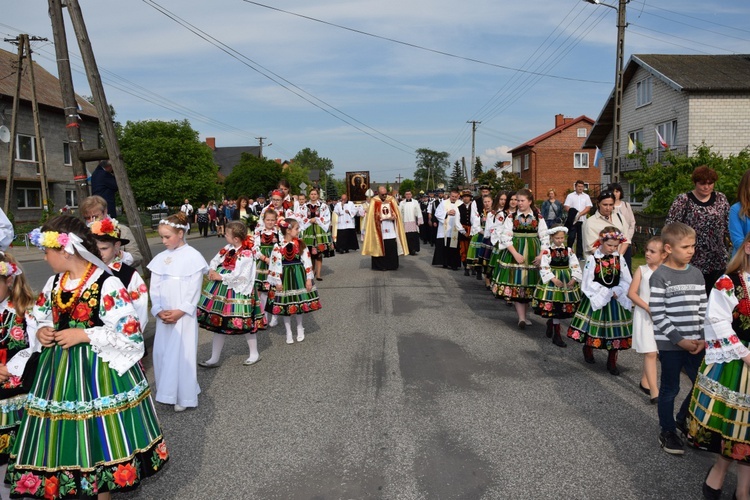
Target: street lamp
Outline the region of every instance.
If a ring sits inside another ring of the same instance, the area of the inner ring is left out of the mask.
[[[627,27],[626,16],[626,5],[631,0],[619,0],[618,6],[602,3],[598,0],[583,0],[586,2],[596,5],[600,5],[611,8],[617,11],[618,15],[617,26],[618,30],[617,37],[616,76],[613,137],[612,162],[612,182],[619,182],[620,166],[620,140],[621,116],[623,85],[623,78],[624,42],[625,28]]]

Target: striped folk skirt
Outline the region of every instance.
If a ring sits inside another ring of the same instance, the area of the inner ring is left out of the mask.
[[[689,407],[688,428],[688,440],[694,447],[723,455],[727,459],[740,461],[746,464],[750,463],[750,388],[748,384],[750,373],[746,364],[741,360],[734,360],[726,363],[702,364],[696,379]]]
[[[576,282],[571,288],[558,288],[550,281],[545,284],[540,281],[535,290],[532,302],[532,307],[535,313],[543,317],[548,318],[564,319],[573,317],[578,307],[581,297],[580,285]],[[569,267],[552,267],[551,270],[555,277],[567,285],[571,278]]]
[[[319,226],[316,224],[311,224],[303,233],[302,238],[306,246],[308,246],[311,258],[329,257],[336,254],[331,244],[330,235]]]
[[[260,292],[268,291],[270,287],[267,281],[268,273],[268,263],[258,259],[256,262],[256,289]],[[264,257],[270,258],[274,245],[259,245],[260,252]]]
[[[501,250],[493,280],[493,293],[499,298],[509,301],[526,303],[532,301],[535,289],[539,279],[539,271],[533,262],[540,252],[540,241],[535,233],[528,233],[528,235],[513,237],[513,246],[524,258],[523,264],[518,264],[508,249]]]
[[[274,315],[288,316],[312,312],[321,308],[317,290],[314,285],[311,291],[308,292],[306,288],[306,273],[303,264],[298,262],[288,264],[284,261],[282,271],[282,284],[283,290],[280,292],[271,287],[266,307],[266,311]]]
[[[597,311],[592,309],[590,301],[586,295],[582,294],[581,302],[572,320],[567,333],[568,337],[595,349],[618,350],[623,350],[631,348],[632,334],[632,313],[626,309],[614,298],[606,305]]]
[[[469,247],[467,252],[466,263],[469,266],[473,266],[481,264],[480,260],[480,256],[484,250],[483,239],[483,233],[479,233],[471,237],[469,244]]]
[[[197,319],[200,326],[205,329],[213,332],[228,335],[254,333],[261,329],[265,329],[266,325],[263,313],[261,309],[257,290],[253,289],[252,295],[241,294],[236,292],[221,281],[209,280],[203,288],[198,304],[198,312]],[[219,274],[227,274],[230,272],[219,266]]]
[[[138,362],[121,377],[95,354],[87,342],[66,349],[56,346],[42,349],[35,381],[28,396],[26,413],[22,420],[10,458],[5,481],[10,484],[11,496],[44,496],[49,499],[90,497],[103,492],[129,491],[138,487],[142,479],[159,472],[169,457],[152,401],[150,387]]]

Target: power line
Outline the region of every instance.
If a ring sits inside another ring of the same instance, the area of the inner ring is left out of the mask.
[[[645,14],[654,17],[665,20],[692,28],[718,35],[746,42],[750,42],[750,39],[744,38],[739,37],[722,32],[705,28],[673,19],[650,12],[646,11]]]
[[[711,55],[711,53],[676,43],[665,40],[664,39],[652,36],[642,33],[638,32],[637,30],[629,29],[629,33],[631,33],[634,35],[665,43],[682,48],[695,52],[707,55]]]
[[[634,26],[644,30],[670,37],[680,40],[689,42],[694,43],[699,43],[704,46],[720,50],[734,54],[735,52],[731,50],[702,42],[698,42],[690,39],[666,33],[656,30],[634,23],[630,23],[630,26]]]
[[[684,17],[696,20],[717,26],[730,29],[747,33],[750,33],[750,30],[731,26],[713,21],[706,18],[702,18],[694,16],[680,12],[671,10],[661,7],[654,5],[648,5],[648,9],[655,9],[673,14]],[[645,6],[645,2],[641,0],[630,0],[636,3],[640,3]]]

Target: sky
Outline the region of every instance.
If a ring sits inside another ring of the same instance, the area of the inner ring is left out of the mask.
[[[452,162],[472,155],[471,121],[478,121],[475,151],[486,167],[510,158],[506,151],[554,128],[554,115],[597,117],[614,87],[617,10],[579,0],[319,0],[282,0],[254,2],[246,0],[79,0],[109,101],[114,107],[119,121],[188,119],[201,138],[215,137],[217,147],[255,145],[264,137],[264,157],[289,159],[306,147],[333,161],[335,175],[342,178],[347,170],[370,170],[373,182],[384,182],[413,177],[417,148],[448,152]],[[745,0],[631,0],[628,4],[624,55],[651,53],[692,54],[750,54],[750,3]],[[35,61],[57,75],[47,3],[40,0],[4,1],[0,29],[4,39],[26,33],[51,40],[32,44]],[[77,94],[91,95],[67,12],[66,26]],[[0,47],[15,53],[15,46],[3,42]]]

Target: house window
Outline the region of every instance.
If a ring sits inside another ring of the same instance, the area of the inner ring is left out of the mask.
[[[64,165],[68,166],[72,166],[72,161],[69,143],[65,142],[63,144],[63,151]]]
[[[588,137],[587,136],[587,129],[585,128],[578,128],[577,131],[577,137],[582,138]]]
[[[25,135],[18,134],[16,140],[16,160],[35,162],[37,161],[34,137]]]
[[[636,107],[643,106],[652,102],[652,78],[650,76],[636,83]]]
[[[677,125],[677,120],[673,120],[657,124],[656,129],[658,133],[670,148],[676,145]],[[657,144],[657,150],[665,150],[664,146],[659,142],[659,138],[657,136],[656,140]]]
[[[41,208],[41,188],[17,188],[17,205],[19,209],[36,209]]]
[[[66,205],[70,208],[78,208],[77,191],[75,190],[65,190],[65,195]]]
[[[630,154],[639,151],[638,145],[643,143],[643,130],[641,129],[636,131],[630,132],[628,134],[629,141],[628,146],[628,153]]]
[[[636,199],[635,194],[637,187],[635,183],[627,183],[628,198],[627,201],[632,204],[641,204],[641,200]]]
[[[589,153],[574,153],[574,168],[589,168]]]
[[[523,169],[524,171],[529,170],[530,166],[530,160],[529,155],[528,153],[523,156]]]
[[[513,157],[512,164],[512,172],[515,173],[520,173],[521,171],[521,158],[519,157]]]
[[[589,189],[589,184],[588,182],[584,182],[584,192],[587,192]],[[572,189],[572,192],[576,192],[576,189],[575,182]]]

